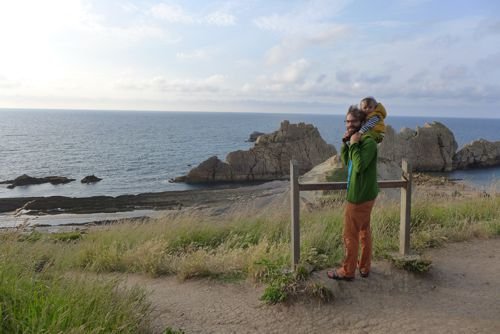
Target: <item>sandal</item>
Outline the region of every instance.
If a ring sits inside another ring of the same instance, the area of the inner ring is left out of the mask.
[[[370,272],[368,271],[366,272],[359,270],[360,276],[364,278],[370,277],[369,276]]]
[[[341,280],[350,281],[354,280],[354,277],[342,276],[341,276],[337,273],[337,269],[334,269],[330,271],[327,271],[327,274],[328,278],[336,280]]]

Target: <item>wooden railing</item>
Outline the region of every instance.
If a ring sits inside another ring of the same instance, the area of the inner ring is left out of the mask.
[[[299,199],[300,191],[337,190],[347,189],[347,182],[334,182],[312,183],[299,183],[299,176],[297,164],[294,160],[290,161],[291,224],[291,245],[292,249],[291,254],[292,267],[294,270],[300,259],[300,206]],[[378,181],[379,188],[400,188],[401,192],[400,213],[400,242],[399,251],[401,255],[408,255],[410,250],[410,225],[411,203],[411,192],[412,176],[411,169],[407,160],[402,159],[402,175],[400,180],[388,180]]]

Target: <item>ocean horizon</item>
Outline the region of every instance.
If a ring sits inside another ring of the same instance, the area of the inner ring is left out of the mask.
[[[62,196],[81,197],[104,195],[116,196],[126,194],[194,189],[206,186],[196,186],[179,183],[168,183],[169,179],[185,174],[193,167],[215,154],[223,161],[229,152],[237,150],[248,150],[254,144],[247,142],[250,133],[257,131],[268,133],[277,130],[284,119],[292,123],[305,122],[315,125],[324,139],[338,150],[344,130],[343,115],[328,114],[209,112],[157,112],[93,110],[66,110],[0,109],[0,149],[2,160],[0,167],[0,181],[13,179],[23,174],[38,177],[57,175],[76,179],[76,181],[63,185],[44,184],[7,189],[6,185],[0,185],[0,197]],[[468,143],[481,138],[491,141],[500,141],[500,119],[450,118],[438,117],[391,116],[391,110],[385,122],[397,131],[405,127],[412,129],[437,120],[445,125],[454,133],[459,149]],[[500,176],[500,167],[452,172],[449,177],[462,179],[481,187],[486,187],[497,181]],[[89,185],[81,184],[79,179],[92,174],[104,179],[100,183]]]

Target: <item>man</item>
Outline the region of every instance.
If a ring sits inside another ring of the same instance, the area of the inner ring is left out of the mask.
[[[343,144],[341,150],[341,158],[344,164],[348,166],[347,193],[347,202],[345,210],[343,238],[345,249],[345,256],[342,266],[327,272],[328,277],[333,279],[350,281],[354,279],[357,265],[362,277],[368,277],[370,272],[372,249],[370,222],[371,211],[378,193],[377,172],[376,168],[377,158],[377,145],[374,139],[368,134],[362,135],[358,132],[364,122],[366,114],[353,105],[346,114],[346,131],[343,138]],[[358,251],[359,243],[361,243],[361,256],[358,263]]]

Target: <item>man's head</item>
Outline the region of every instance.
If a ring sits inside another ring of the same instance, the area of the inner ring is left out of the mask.
[[[366,97],[362,99],[360,103],[360,109],[367,115],[374,111],[377,105],[377,102],[375,98],[371,97]]]
[[[349,109],[346,115],[345,123],[346,125],[346,129],[351,135],[359,130],[364,122],[366,118],[366,114],[362,111],[356,106],[352,105]]]

